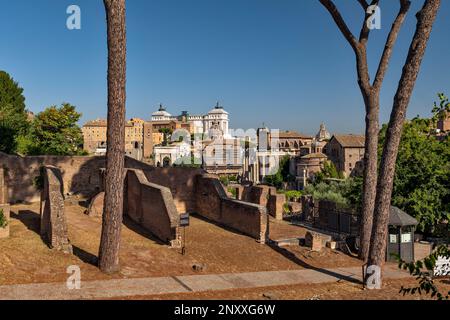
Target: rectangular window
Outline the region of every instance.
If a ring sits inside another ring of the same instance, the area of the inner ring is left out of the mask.
[[[412,233],[405,233],[407,234],[402,234],[401,239],[401,243],[410,243],[412,239],[411,234]]]
[[[395,234],[390,234],[390,243],[393,244],[397,243],[398,242],[397,239],[397,235]]]

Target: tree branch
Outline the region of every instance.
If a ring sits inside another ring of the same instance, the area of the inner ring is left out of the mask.
[[[332,0],[319,0],[324,7],[328,10],[335,22],[341,32],[352,47],[353,48],[355,52],[358,51],[358,41],[352,33],[348,27],[340,13],[335,5]]]
[[[385,46],[379,65],[375,78],[373,86],[375,90],[379,90],[380,88],[387,70],[390,59],[392,55],[394,45],[395,45],[399,32],[404,21],[411,4],[410,0],[400,0],[400,9],[398,14],[392,26],[386,42]]]
[[[360,43],[364,45],[367,43],[369,37],[370,31],[370,30],[367,23],[368,19],[371,17],[371,13],[368,13],[367,10],[369,7],[369,5],[367,5],[365,9],[365,16],[361,30],[359,40]],[[380,0],[372,0],[370,6],[377,5],[378,5]],[[366,1],[364,0],[363,0],[364,2]]]
[[[361,5],[364,10],[365,11],[366,11],[369,5],[368,4],[366,0],[357,0]]]

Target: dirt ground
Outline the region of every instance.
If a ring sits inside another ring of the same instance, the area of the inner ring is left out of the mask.
[[[415,287],[417,284],[414,279],[397,279],[395,280],[385,280],[382,290],[364,290],[360,284],[356,284],[344,281],[339,281],[334,283],[314,284],[306,284],[290,286],[284,286],[265,288],[259,288],[231,290],[216,292],[209,292],[178,294],[172,294],[152,296],[142,296],[128,297],[120,300],[431,300],[430,296],[422,295],[404,295],[400,293],[401,286],[410,287]],[[450,291],[450,280],[443,280],[436,283],[442,292],[446,292]]]
[[[123,228],[121,248],[121,272],[111,276],[104,275],[97,269],[96,264],[101,228],[101,220],[84,215],[85,208],[79,205],[72,205],[67,201],[66,208],[70,240],[74,249],[73,256],[50,250],[41,240],[39,234],[39,204],[13,206],[11,216],[11,237],[0,241],[0,285],[54,282],[66,281],[67,277],[66,271],[68,266],[75,265],[80,266],[84,281],[118,278],[134,278],[164,276],[266,271],[299,269],[308,267],[327,268],[354,266],[360,265],[359,261],[340,252],[326,249],[319,253],[297,246],[280,248],[257,243],[254,239],[222,228],[216,225],[198,218],[192,218],[191,225],[187,230],[187,253],[183,257],[177,249],[172,249],[161,243],[140,227],[126,219]],[[274,240],[304,235],[305,229],[285,223],[272,222],[270,226],[271,236]],[[193,265],[203,265],[203,271],[195,271]]]

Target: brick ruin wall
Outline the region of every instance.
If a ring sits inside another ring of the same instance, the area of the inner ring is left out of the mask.
[[[170,190],[177,214],[196,212],[222,225],[227,226],[264,242],[268,228],[266,202],[264,208],[257,205],[231,199],[227,197],[217,177],[203,177],[204,171],[199,169],[181,168],[155,168],[145,163],[126,157],[125,168],[142,170],[148,183],[154,184],[153,188],[164,187]],[[30,203],[39,201],[41,193],[36,186],[36,182],[40,175],[41,168],[45,166],[52,166],[61,170],[63,194],[79,194],[85,197],[92,197],[101,190],[101,169],[105,167],[105,157],[38,156],[22,157],[0,153],[0,166],[5,169],[6,194],[12,203],[24,202]],[[154,205],[148,199],[150,195],[154,195],[158,198],[161,194],[150,192],[146,186],[144,193],[147,197],[142,201],[147,201],[145,206]],[[169,237],[167,231],[161,232],[157,231],[163,239],[174,238],[172,232]],[[203,193],[208,194],[206,202]],[[206,184],[198,183],[199,179]],[[265,197],[260,195],[260,199]]]
[[[124,211],[132,220],[140,225],[150,232],[162,241],[175,247],[179,246],[181,242],[181,234],[179,230],[180,219],[170,189],[153,183],[149,182],[142,170],[129,169],[126,174],[125,185]]]
[[[263,206],[267,208],[267,213],[278,220],[283,220],[284,206],[286,202],[286,197],[281,194],[277,194],[276,188],[268,186],[262,185],[254,186],[245,187],[242,193],[241,199],[244,201],[256,204]]]
[[[242,198],[241,200],[252,203],[261,205],[267,208],[267,204],[268,200],[270,194],[276,194],[276,189],[272,187],[261,185],[259,186],[253,186],[245,187],[243,192],[242,194]]]
[[[8,155],[0,152],[0,168],[4,168],[5,174],[6,192],[0,188],[0,197],[4,194],[13,203],[23,202],[28,203],[38,202],[40,199],[40,192],[37,187],[36,182],[40,176],[40,171],[43,166],[53,166],[59,168],[62,173],[64,194],[79,194],[83,197],[87,198],[91,197],[100,191],[101,184],[99,172],[101,168],[105,168],[106,163],[105,157],[79,156],[31,156],[23,157],[12,155]],[[126,157],[125,164],[127,168],[147,170],[152,170],[153,167],[128,157]]]
[[[197,213],[202,216],[221,225],[225,226],[257,239],[259,242],[264,243],[267,241],[269,228],[268,222],[267,209],[259,205],[232,199],[227,197],[226,193],[222,185],[215,175],[197,175],[196,188],[196,193]]]
[[[104,157],[81,157],[59,156],[38,156],[22,157],[0,153],[0,167],[5,168],[5,180],[8,187],[7,194],[11,203],[25,202],[27,203],[38,202],[40,198],[40,192],[35,184],[40,175],[40,171],[43,166],[53,166],[58,168],[61,172],[63,180],[63,189],[65,194],[70,193],[78,193],[88,196],[98,190],[100,184],[98,172],[100,168],[105,166],[105,161]]]
[[[0,166],[0,204],[6,204],[9,202],[8,199],[8,192],[5,180],[5,170],[4,168]]]
[[[175,204],[179,213],[187,213],[196,211],[195,192],[195,187],[196,177],[199,175],[204,174],[204,171],[200,169],[184,168],[152,168],[144,171],[145,174],[149,182],[157,184],[168,188],[171,190]]]

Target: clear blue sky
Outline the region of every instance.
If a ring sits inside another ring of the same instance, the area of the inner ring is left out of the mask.
[[[127,117],[137,116],[147,119],[162,101],[173,115],[187,109],[193,114],[207,113],[218,99],[231,114],[231,128],[251,128],[260,126],[263,122],[274,128],[298,130],[307,133],[315,133],[321,121],[325,121],[332,132],[363,132],[364,124],[363,102],[356,81],[353,53],[318,0],[127,0],[128,50]],[[106,113],[106,33],[104,8],[102,0],[0,0],[0,27],[2,38],[0,42],[0,68],[9,72],[24,89],[28,108],[37,113],[47,106],[69,101],[83,113],[82,122],[92,118],[104,117]],[[438,18],[410,107],[408,116],[427,115],[438,92],[443,91],[450,95],[450,18],[450,1],[443,0],[441,12]],[[412,9],[402,30],[382,92],[382,121],[388,120],[393,97],[415,26],[415,14],[424,1],[414,0]],[[398,7],[397,0],[382,0],[382,29],[372,33],[369,49],[372,73],[376,67],[386,36]],[[361,23],[361,9],[355,0],[336,0],[354,33],[358,34]],[[80,5],[82,12],[82,31],[69,31],[66,27],[66,8],[71,4]]]

